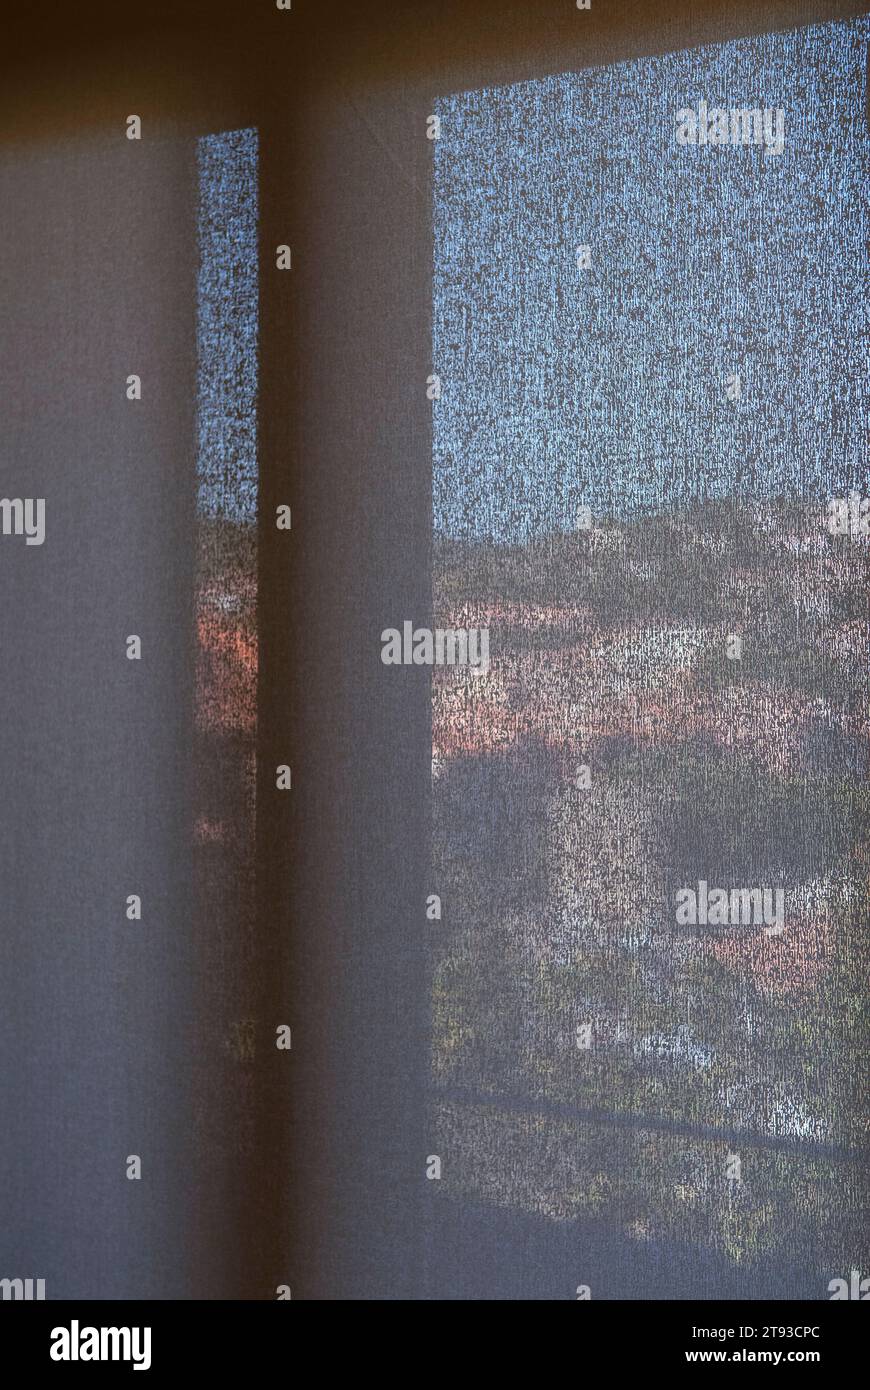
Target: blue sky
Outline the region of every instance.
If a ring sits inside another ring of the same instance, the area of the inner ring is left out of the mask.
[[[433,495],[436,533],[511,542],[575,527],[578,506],[616,515],[732,495],[824,497],[867,486],[868,354],[866,326],[868,139],[865,123],[866,48],[870,19],[853,20],[440,98],[441,137],[434,145],[433,366],[442,381],[442,398],[434,404]],[[784,108],[785,148],[778,157],[753,148],[681,146],[675,140],[676,112],[704,100],[711,106]],[[592,246],[592,269],[578,272],[576,247]],[[727,400],[726,378],[741,374],[740,401]]]
[[[258,137],[256,129],[243,129],[204,137],[197,142],[199,190],[198,205],[197,358],[198,508],[203,515],[243,522],[256,522],[258,487],[257,436],[258,337]]]

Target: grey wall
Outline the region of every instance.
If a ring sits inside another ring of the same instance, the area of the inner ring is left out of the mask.
[[[46,498],[46,539],[41,547],[7,536],[0,545],[0,642],[4,655],[0,744],[5,789],[0,807],[2,1108],[0,1259],[3,1275],[47,1278],[49,1297],[179,1296],[185,1284],[175,1250],[189,1207],[179,1168],[186,1113],[192,971],[188,884],[185,755],[190,710],[192,450],[193,212],[189,142],[74,135],[8,146],[0,154],[4,326],[0,343],[1,495]],[[144,380],[144,400],[127,402],[125,380],[134,371]],[[126,920],[125,899],[133,891],[143,898],[143,922]],[[144,1181],[126,1180],[126,1155],[143,1156]],[[142,636],[143,661],[126,660],[126,636]]]

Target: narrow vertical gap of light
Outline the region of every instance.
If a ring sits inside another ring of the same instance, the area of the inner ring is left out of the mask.
[[[209,135],[198,140],[197,418],[196,665],[195,833],[199,900],[209,902],[215,934],[225,947],[251,946],[254,928],[255,754],[257,718],[257,516],[258,494],[257,427],[258,348],[258,134],[255,128]],[[254,1020],[241,1016],[231,1025],[226,1047],[242,1062],[251,1056]]]

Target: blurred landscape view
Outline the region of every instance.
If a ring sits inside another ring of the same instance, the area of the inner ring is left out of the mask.
[[[631,1242],[705,1246],[739,1267],[780,1259],[805,1270],[822,1298],[828,1281],[866,1262],[866,985],[868,962],[868,681],[868,542],[827,534],[824,503],[722,501],[511,546],[441,538],[435,543],[434,616],[437,626],[490,626],[489,674],[444,667],[433,676],[433,875],[446,908],[432,976],[432,1072],[439,1151],[453,1155],[441,1187],[449,1193],[565,1222],[601,1219]],[[785,889],[784,932],[771,936],[759,925],[677,926],[675,892],[700,880],[727,888],[763,885]],[[743,642],[739,659],[727,655],[734,636]]]

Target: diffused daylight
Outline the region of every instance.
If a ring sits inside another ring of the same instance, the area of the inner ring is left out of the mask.
[[[46,12],[12,3],[0,55],[0,645],[5,654],[0,733],[0,1298],[16,1367],[236,1376],[288,1354],[293,1302],[571,1302],[585,1362],[624,1376],[709,1365],[812,1365],[830,1381],[858,1360],[858,1321],[836,1305],[870,1300],[867,1059],[870,896],[870,362],[867,345],[870,13],[862,0],[389,0],[84,0]]]

